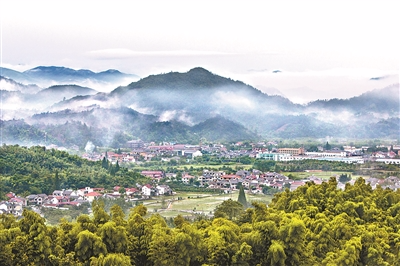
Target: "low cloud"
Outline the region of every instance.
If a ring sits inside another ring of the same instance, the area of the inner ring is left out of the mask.
[[[189,116],[186,112],[182,112],[178,117],[178,121],[182,122],[190,126],[192,126],[196,123],[194,123],[192,117]]]
[[[232,92],[227,92],[219,91],[213,95],[213,98],[215,102],[221,105],[229,105],[230,107],[243,109],[241,108],[253,109],[254,105],[252,101],[245,96]]]
[[[140,113],[145,114],[152,115],[154,112],[152,108],[147,107],[143,107],[139,106],[139,104],[134,102],[135,103],[133,103],[127,107],[131,109],[132,109]]]
[[[360,69],[334,68],[317,71],[313,70],[301,71],[295,71],[283,70],[278,74],[271,71],[263,72],[249,72],[243,75],[237,75],[238,79],[243,81],[268,94],[270,92],[267,88],[274,88],[293,102],[303,104],[320,99],[328,99],[337,98],[344,99],[354,97],[371,90],[384,87],[398,82],[399,77],[398,73],[376,69]],[[371,77],[384,77],[386,78],[370,81]]]
[[[13,84],[7,80],[5,79],[0,79],[0,90],[9,91],[16,91],[20,90],[20,87],[15,84]]]
[[[192,126],[196,123],[194,123],[192,117],[189,116],[186,112],[187,111],[175,110],[167,110],[169,111],[162,112],[158,120],[160,122],[165,122],[175,120],[186,124],[190,126]]]
[[[176,116],[177,112],[176,110],[169,110],[164,112],[163,111],[159,117],[158,121],[160,122],[164,122],[174,120],[175,116]]]

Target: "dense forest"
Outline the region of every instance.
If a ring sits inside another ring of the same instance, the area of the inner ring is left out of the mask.
[[[89,161],[63,151],[36,146],[28,148],[15,145],[3,145],[0,149],[0,199],[6,193],[11,191],[19,195],[39,194],[41,193],[50,194],[57,189],[77,189],[87,187],[101,187],[109,189],[116,185],[127,187],[132,187],[139,183],[143,184],[149,182],[149,179],[145,178],[137,172],[108,163],[97,162]]]
[[[107,214],[101,201],[95,201],[92,206],[93,215],[81,214],[73,223],[63,220],[56,226],[46,225],[45,220],[33,211],[24,210],[22,218],[17,220],[12,216],[0,216],[0,265],[297,265],[399,265],[400,257],[400,193],[379,188],[373,190],[361,177],[353,185],[347,184],[344,190],[337,190],[337,180],[333,177],[330,181],[317,185],[311,182],[292,192],[288,190],[275,195],[270,205],[253,202],[251,207],[246,209],[237,201],[229,200],[222,203],[215,211],[215,217],[211,219],[204,218],[189,222],[179,215],[175,218],[172,225],[158,214],[149,215],[145,206],[141,205],[132,208],[127,218],[118,205],[114,205]]]

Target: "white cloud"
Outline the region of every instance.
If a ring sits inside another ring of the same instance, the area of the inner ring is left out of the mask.
[[[128,107],[140,113],[145,114],[151,114],[149,115],[153,114],[153,110],[150,108],[145,107],[141,107],[137,104],[139,103],[134,103],[128,106]]]
[[[174,119],[177,113],[177,111],[175,110],[170,110],[163,112],[159,117],[159,122],[163,122],[170,121]]]
[[[253,72],[242,75],[236,75],[239,79],[267,93],[270,91],[267,88],[273,88],[279,91],[289,99],[294,102],[303,104],[317,99],[348,98],[356,96],[368,91],[385,87],[399,82],[399,77],[398,72],[389,70],[353,68],[331,68],[333,69],[317,70],[295,71],[287,71],[283,69],[281,73],[272,73],[272,70],[267,72]],[[385,77],[378,80],[370,80],[376,77]]]
[[[232,107],[245,110],[247,109],[251,109],[255,108],[251,100],[246,97],[246,96],[231,92],[227,92],[219,91],[212,96],[214,102],[215,102],[221,105],[221,106],[226,105],[230,105],[228,106]]]

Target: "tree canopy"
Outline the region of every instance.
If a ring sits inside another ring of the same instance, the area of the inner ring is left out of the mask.
[[[136,172],[111,164],[106,160],[95,162],[80,158],[79,156],[71,155],[66,152],[38,146],[33,146],[29,148],[16,145],[4,145],[0,147],[0,196],[11,191],[20,195],[39,194],[41,193],[50,194],[57,189],[77,189],[85,187],[100,187],[111,188],[116,185],[127,187],[133,186],[137,183],[145,183],[150,180]]]
[[[146,207],[142,205],[132,208],[127,220],[118,206],[113,206],[107,214],[101,201],[92,203],[93,215],[82,214],[73,222],[62,220],[55,226],[46,225],[44,219],[32,211],[24,210],[22,218],[18,220],[11,215],[0,215],[0,265],[38,264],[43,265],[396,265],[400,259],[400,192],[378,187],[374,189],[361,178],[357,179],[353,186],[348,182],[344,190],[338,190],[336,178],[331,179],[319,185],[310,182],[294,191],[287,190],[276,194],[268,206],[262,203],[253,202],[251,207],[244,210],[242,204],[231,199],[224,202],[216,208],[214,218],[204,218],[191,222],[178,215],[169,226],[165,219],[158,214],[149,214]]]

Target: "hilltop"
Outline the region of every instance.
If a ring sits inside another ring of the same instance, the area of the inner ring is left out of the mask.
[[[22,132],[18,127],[28,127],[38,132],[37,136],[42,136],[46,131],[48,137],[58,143],[82,146],[85,138],[103,145],[119,145],[130,139],[138,138],[157,141],[190,141],[197,142],[203,138],[217,141],[256,140],[260,138],[287,138],[292,139],[305,137],[322,138],[328,136],[340,138],[398,138],[400,125],[399,110],[399,84],[367,92],[359,96],[346,99],[319,100],[305,105],[294,104],[285,97],[267,94],[243,82],[220,76],[199,66],[183,73],[174,72],[152,75],[116,88],[109,93],[101,92],[89,86],[69,85],[59,85],[47,87],[32,95],[23,84],[14,87],[13,92],[2,93],[5,108],[4,115],[11,121],[4,121],[4,132],[14,132],[14,135],[4,135],[7,141],[36,142],[35,136],[21,137]],[[113,70],[97,73],[87,70],[73,70],[61,67],[38,67],[20,74],[32,77],[51,77],[61,84],[67,77],[110,76],[121,76],[121,72]],[[64,138],[64,130],[74,132],[86,137],[72,143],[73,137]],[[73,127],[82,128],[82,124],[88,126],[85,134]],[[7,82],[11,84],[12,80],[8,78]]]

